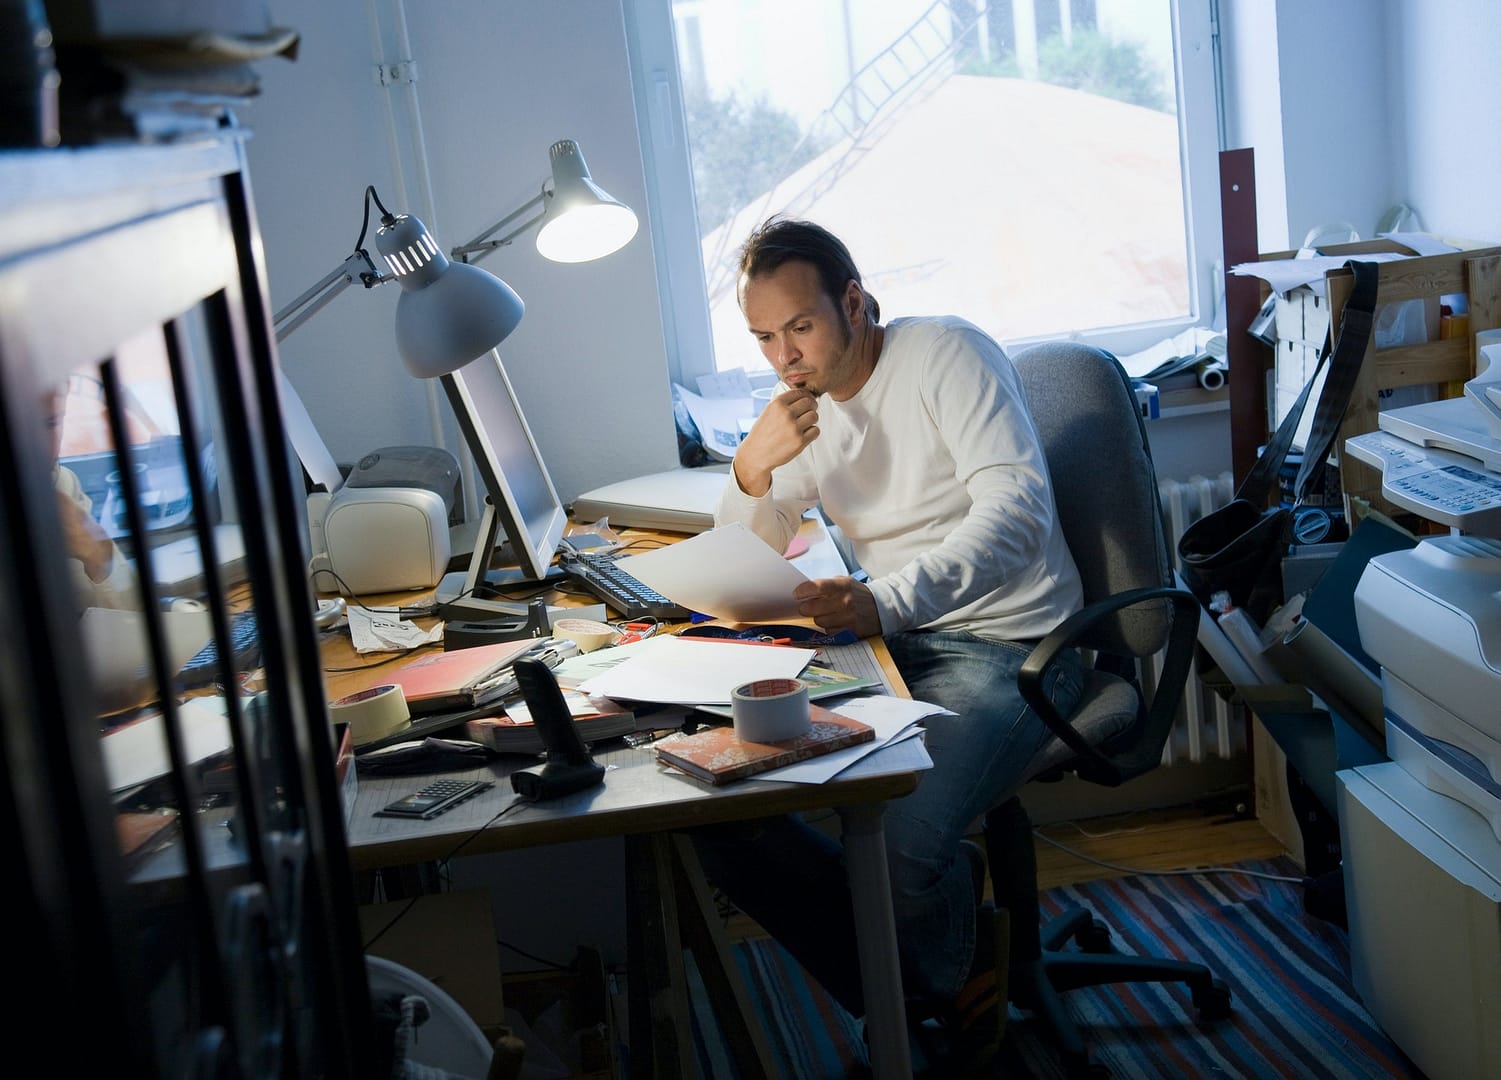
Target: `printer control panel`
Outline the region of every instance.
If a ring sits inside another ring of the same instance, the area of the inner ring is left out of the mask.
[[[1344,448],[1355,458],[1383,470],[1382,494],[1389,500],[1427,519],[1480,535],[1501,536],[1501,475],[1490,471],[1468,456],[1436,447],[1418,445],[1387,431],[1380,430],[1348,438]]]

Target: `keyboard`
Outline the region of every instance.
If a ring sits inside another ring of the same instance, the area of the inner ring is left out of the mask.
[[[259,666],[261,647],[255,610],[251,609],[232,614],[229,623],[230,645],[234,671],[239,674]],[[186,689],[193,689],[213,684],[221,678],[217,639],[210,641],[184,664],[179,674],[179,685]]]
[[[682,621],[690,618],[691,612],[650,588],[620,567],[614,556],[604,553],[583,551],[565,554],[559,561],[569,578],[629,621],[650,618],[662,621]]]

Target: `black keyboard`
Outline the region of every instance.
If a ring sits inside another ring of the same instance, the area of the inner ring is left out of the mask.
[[[629,621],[650,618],[662,621],[686,621],[692,615],[689,610],[671,601],[619,567],[614,556],[603,553],[583,551],[565,554],[560,560],[560,564],[571,579]]]
[[[230,648],[235,672],[243,673],[257,667],[260,661],[261,647],[255,610],[249,609],[231,615],[229,623]],[[183,688],[192,689],[213,684],[221,678],[217,639],[211,639],[203,648],[185,663],[179,674],[179,683]]]

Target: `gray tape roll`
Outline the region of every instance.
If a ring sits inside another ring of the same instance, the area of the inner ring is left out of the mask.
[[[778,742],[793,739],[805,734],[811,729],[811,715],[807,684],[798,679],[775,678],[752,681],[735,688],[731,694],[732,720],[737,737],[744,741],[757,742]]]

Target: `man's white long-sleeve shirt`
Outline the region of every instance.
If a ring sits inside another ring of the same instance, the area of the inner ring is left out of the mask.
[[[805,509],[817,503],[843,533],[869,581],[884,633],[917,628],[965,630],[996,641],[1040,638],[1083,604],[1079,576],[1061,532],[1042,450],[1015,370],[998,343],[970,323],[955,316],[896,319],[886,326],[882,350],[868,382],[849,401],[835,402],[826,394],[818,400],[819,437],[795,459],[774,470],[770,491],[756,499],[742,492],[732,474],[715,512],[718,524],[741,521],[779,551],[787,545]]]

